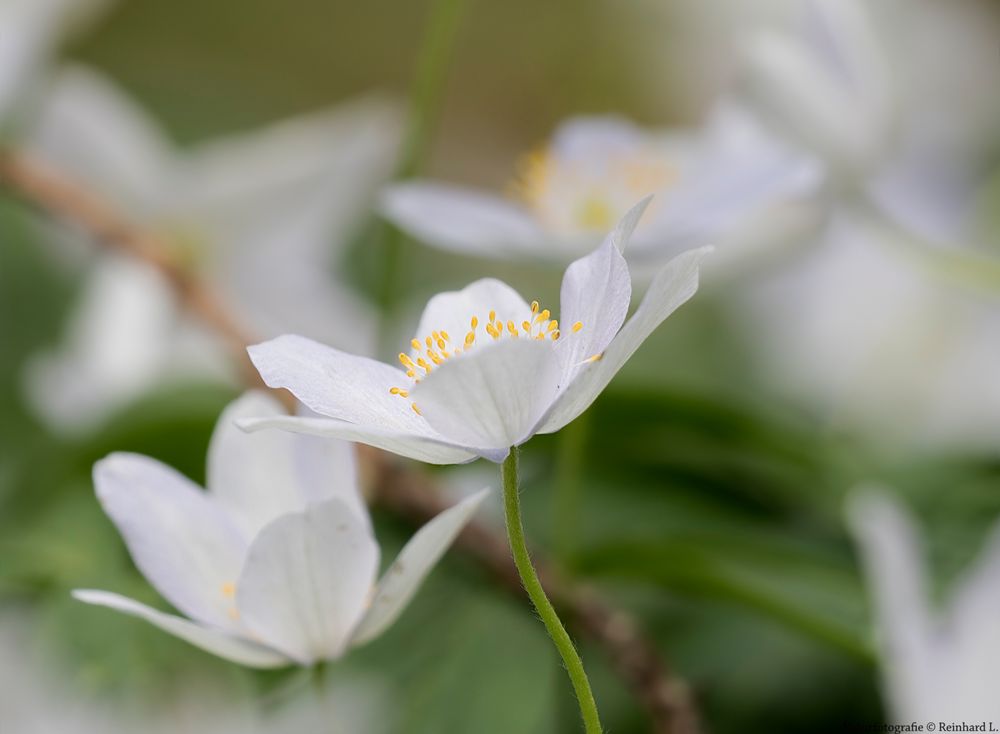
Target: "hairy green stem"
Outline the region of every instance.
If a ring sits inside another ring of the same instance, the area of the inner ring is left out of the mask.
[[[518,469],[518,450],[515,446],[503,463],[501,471],[503,487],[506,526],[513,558],[525,589],[543,622],[563,661],[573,686],[584,722],[586,734],[601,734],[602,729],[596,704],[582,661],[571,639],[546,595],[531,561],[524,533],[520,507]]]

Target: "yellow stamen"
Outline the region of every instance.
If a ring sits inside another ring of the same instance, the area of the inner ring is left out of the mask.
[[[414,349],[419,352],[422,348],[421,342],[415,338],[411,340],[411,344]]]
[[[406,376],[410,378],[414,378],[416,374],[415,370],[411,369],[406,371]]]
[[[441,331],[440,333],[443,340],[447,342],[448,341],[450,341],[450,337],[447,331]]]
[[[578,321],[573,324],[572,329],[573,333],[576,333],[580,331],[583,327],[583,323],[579,321]]]
[[[404,353],[400,353],[398,356],[399,360],[405,367],[411,368],[415,365],[412,360],[409,356]]]
[[[592,356],[585,360],[585,362],[591,363],[599,361],[603,358],[603,353],[599,353]]]
[[[535,321],[541,323],[539,322],[544,322],[549,320],[551,313],[550,315],[550,310],[546,309],[536,316]]]
[[[512,336],[517,337],[518,333],[517,329],[513,321],[509,320],[507,323],[508,330]]]
[[[421,412],[415,403],[412,403],[411,406],[414,412],[418,415],[422,415]]]
[[[551,333],[551,338],[554,342],[560,338],[560,332],[558,329]]]
[[[532,301],[531,306],[531,312],[532,314],[536,314],[538,312],[540,305],[538,301],[536,300],[537,301]]]
[[[475,340],[475,331],[470,331],[466,334],[464,342],[467,347],[472,345]]]
[[[479,321],[477,317],[476,316],[472,316],[470,323],[471,329],[474,330],[478,327]]]
[[[428,373],[433,369],[423,358],[417,359],[417,365],[423,369]]]
[[[439,355],[433,350],[428,350],[427,354],[435,365],[440,365],[443,361]]]
[[[400,392],[400,388],[398,387],[391,387],[389,391],[391,395],[398,395]]]
[[[492,309],[489,313],[489,318],[490,322],[492,322],[496,321],[496,312]]]
[[[236,588],[235,584],[231,582],[227,582],[222,585],[221,589],[222,595],[228,598],[233,598],[236,592]]]
[[[549,323],[546,329],[547,332],[551,332],[558,329],[558,320],[553,320],[549,322]]]
[[[492,323],[488,323],[485,328],[489,335],[494,339],[499,339],[500,335],[497,329]]]
[[[526,333],[530,333],[531,329],[531,325],[529,321],[526,320],[522,322],[522,327]]]

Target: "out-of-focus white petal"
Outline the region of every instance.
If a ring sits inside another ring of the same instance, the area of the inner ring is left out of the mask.
[[[395,621],[416,593],[420,585],[470,519],[490,491],[484,489],[441,513],[422,527],[405,546],[380,580],[371,606],[352,636],[352,645],[364,644],[377,637]]]
[[[138,602],[110,592],[83,589],[72,592],[75,598],[89,604],[108,607],[129,615],[141,618],[160,629],[210,653],[239,664],[257,668],[273,668],[285,666],[293,662],[288,657],[272,649],[187,620],[173,615],[163,613]]]
[[[277,429],[315,436],[359,442],[412,459],[432,464],[453,464],[471,462],[479,456],[463,445],[458,445],[440,438],[395,432],[366,424],[358,424],[335,419],[292,416],[241,420],[239,424],[244,430],[251,431]]]
[[[72,67],[61,72],[55,80],[43,106],[29,146],[40,156],[65,172],[78,178],[127,210],[130,215],[144,218],[158,213],[164,193],[163,187],[171,169],[172,148],[153,120],[106,79],[94,71],[81,67]]]
[[[591,404],[629,358],[660,323],[693,296],[698,287],[699,269],[702,260],[712,251],[712,247],[703,247],[677,256],[667,263],[654,278],[638,309],[611,342],[602,357],[583,368],[571,382],[563,388],[555,402],[538,425],[536,433],[550,433],[558,430],[578,416]]]
[[[236,425],[242,419],[286,415],[286,411],[277,400],[263,392],[249,392],[227,407],[218,420],[209,449],[207,486],[212,499],[226,510],[248,538],[253,537],[263,526],[283,514],[302,510],[309,503],[339,497],[368,522],[368,514],[358,490],[353,446],[343,442],[328,441],[276,431],[248,434]]]
[[[509,449],[530,437],[533,428],[555,399],[562,373],[555,349],[549,340],[521,338],[504,340],[478,347],[470,353],[443,363],[412,389],[411,396],[429,425],[441,435],[493,461],[502,461]]]
[[[338,657],[344,652],[352,631],[364,614],[378,569],[379,549],[366,523],[339,498],[308,507],[304,512],[285,515],[264,528],[252,543],[237,588],[237,603],[243,623],[256,634],[303,664]]]
[[[408,380],[402,371],[371,359],[345,353],[302,337],[286,335],[248,348],[250,357],[266,384],[275,388],[286,388],[308,407],[321,415],[403,434],[434,437],[428,430],[426,424],[411,408],[410,404],[389,393],[392,387],[407,384]]]
[[[172,294],[159,275],[144,265],[120,257],[105,257],[97,263],[88,278],[81,301],[72,314],[65,343],[56,351],[42,354],[29,363],[25,376],[28,392],[40,413],[57,427],[75,431],[90,426],[108,413],[147,389],[163,367],[172,336],[177,328],[177,313]]]
[[[384,191],[380,207],[383,214],[397,226],[423,241],[460,254],[495,256],[506,253],[529,254],[543,247],[548,238],[540,229],[529,212],[515,204],[488,194],[431,182],[419,181],[392,185]]]
[[[231,589],[240,572],[246,547],[246,539],[228,517],[215,506],[204,492],[184,476],[155,460],[136,454],[116,453],[98,462],[94,468],[94,481],[99,501],[120,532],[139,570],[170,603],[195,620],[218,627],[233,627]]]
[[[928,607],[929,597],[925,588],[921,550],[911,520],[884,491],[864,488],[855,492],[848,505],[848,519],[862,553],[870,592],[875,599],[882,638],[885,679],[891,706],[898,716],[943,716],[941,691],[947,671],[937,667],[945,661],[937,653]]]

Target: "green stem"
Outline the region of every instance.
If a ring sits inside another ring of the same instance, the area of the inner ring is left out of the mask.
[[[427,33],[421,48],[411,95],[407,125],[394,179],[401,180],[415,176],[423,167],[440,110],[451,59],[459,26],[464,0],[437,0],[431,9]],[[377,295],[383,319],[380,337],[384,341],[396,335],[388,333],[395,314],[401,274],[404,270],[404,262],[407,238],[397,227],[387,223],[382,228],[381,275]]]
[[[326,679],[326,662],[320,661],[315,664],[312,669],[312,684],[317,695],[322,701],[325,697]]]
[[[515,446],[503,463],[501,468],[504,497],[505,518],[509,541],[515,564],[527,593],[543,622],[565,665],[576,695],[587,734],[601,734],[602,729],[596,704],[582,661],[551,603],[547,597],[531,561],[524,533],[520,507],[518,471],[518,451]]]
[[[574,563],[573,559],[576,548],[576,540],[579,534],[581,487],[580,477],[588,431],[587,417],[590,412],[586,412],[560,431],[553,499],[553,520],[556,555],[563,569],[572,571]]]

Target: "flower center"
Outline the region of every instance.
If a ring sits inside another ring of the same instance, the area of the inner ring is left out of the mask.
[[[642,197],[669,187],[677,178],[677,169],[658,146],[636,142],[626,148],[618,146],[610,150],[603,150],[597,147],[586,155],[560,156],[549,150],[536,150],[525,155],[521,160],[511,190],[514,197],[527,204],[548,230],[562,235],[604,234]]]
[[[561,335],[559,324],[548,309],[541,309],[538,300],[531,303],[531,318],[522,320],[519,325],[514,319],[503,320],[492,308],[488,313],[488,319],[482,322],[476,314],[469,318],[469,327],[463,338],[455,339],[445,330],[436,330],[423,337],[416,337],[411,340],[411,353],[399,353],[398,358],[413,386],[418,383],[436,367],[474,349],[478,341],[524,338],[528,339],[558,341]],[[409,387],[390,387],[389,394],[405,399],[409,399]],[[576,322],[570,331],[577,334],[583,327],[582,322]],[[420,411],[416,404],[411,402],[412,409],[419,415]]]

